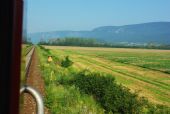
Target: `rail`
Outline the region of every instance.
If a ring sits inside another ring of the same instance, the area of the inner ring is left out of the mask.
[[[30,46],[26,48],[25,51],[25,56],[29,53],[33,46]]]
[[[28,74],[29,69],[32,59],[32,57],[34,53],[35,47],[31,47],[33,48],[27,53],[26,58],[25,72],[25,73],[26,79]]]
[[[24,86],[20,88],[20,95],[24,93],[28,93],[29,94],[35,99],[36,103],[37,110],[36,114],[44,114],[44,107],[43,100],[40,93],[32,87],[27,85],[24,85]],[[29,67],[30,69],[31,61],[32,61],[35,48],[34,46],[30,49],[31,50],[27,52],[25,56],[26,56],[26,60],[25,71],[25,77],[27,80],[28,75]]]
[[[40,94],[41,93],[37,93],[39,92],[37,91],[33,88],[29,86],[26,85],[24,86],[20,89],[20,95],[24,93],[28,93],[32,95],[36,102],[36,108],[37,106],[36,113],[37,114],[44,114],[44,107],[43,100]]]

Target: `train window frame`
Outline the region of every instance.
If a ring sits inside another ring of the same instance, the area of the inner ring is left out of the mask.
[[[5,0],[1,1],[1,14],[0,27],[1,32],[0,37],[1,48],[0,49],[0,82],[0,104],[1,108],[0,109],[0,113],[5,114],[18,114],[19,112],[19,98],[20,78],[20,58],[21,52],[22,32],[22,25],[23,5],[23,0]]]

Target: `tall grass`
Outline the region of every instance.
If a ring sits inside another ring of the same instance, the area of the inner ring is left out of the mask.
[[[170,79],[170,75],[161,71],[161,72],[156,70],[152,70],[149,68],[142,68],[137,65],[128,65],[133,63],[134,60],[138,64],[143,64],[143,63],[147,64],[154,65],[157,67],[159,67],[163,70],[169,69],[167,65],[168,65],[168,61],[170,57],[169,51],[167,50],[155,50],[127,49],[106,49],[102,48],[72,47],[47,47],[53,50],[50,50],[57,56],[64,56],[69,55],[72,60],[73,60],[75,64],[73,65],[74,67],[83,70],[81,69],[87,68],[92,69],[96,71],[108,73],[112,74],[116,79],[117,82],[122,84],[127,87],[135,91],[135,90],[140,91],[140,95],[145,96],[149,99],[149,101],[154,103],[167,105],[170,106],[169,93],[170,85],[169,81]],[[128,59],[132,60],[131,62],[127,63],[115,62],[112,58],[124,59]],[[147,57],[148,61],[145,61]],[[156,64],[152,63],[155,61]],[[160,60],[160,62],[158,61],[156,60]],[[150,57],[150,62],[149,60]]]
[[[137,93],[131,93],[129,89],[121,85],[118,85],[113,77],[113,76],[98,72],[93,72],[86,70],[80,72],[76,69],[70,65],[63,67],[61,63],[64,58],[59,57],[54,53],[42,47],[38,47],[39,57],[40,57],[41,67],[46,86],[46,90],[45,105],[50,109],[51,113],[56,114],[54,113],[65,114],[103,114],[105,113],[114,114],[158,114],[163,113],[161,114],[166,114],[170,113],[170,109],[168,107],[160,105],[154,105],[149,103],[147,99],[143,97],[139,97]],[[48,63],[46,59],[50,53],[54,59],[53,63]]]
[[[61,65],[57,62],[63,59],[58,58],[53,60],[55,61],[52,63],[48,63],[47,60],[48,54],[51,54],[50,50],[46,52],[41,46],[41,48],[37,47],[40,59],[41,66],[43,77],[45,81],[45,89],[46,91],[45,104],[50,110],[52,114],[90,114],[88,113],[95,114],[102,114],[104,113],[104,109],[98,104],[96,102],[93,98],[93,97],[88,95],[82,94],[80,93],[78,88],[77,88],[73,85],[69,85],[68,82],[73,79],[72,78],[75,73],[74,69],[70,67],[68,68],[60,66]]]

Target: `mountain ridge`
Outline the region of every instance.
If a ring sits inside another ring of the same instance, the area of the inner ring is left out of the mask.
[[[136,24],[117,26],[104,26],[98,27],[88,31],[73,31],[69,30],[65,31],[60,31],[42,32],[32,33],[27,36],[30,38],[31,38],[32,42],[35,43],[39,42],[42,39],[47,40],[51,38],[56,38],[73,37],[92,38],[94,38],[101,41],[110,42],[114,42],[112,43],[119,42],[140,43],[147,43],[151,42],[158,43],[166,44],[170,44],[170,22],[150,22],[148,23]]]

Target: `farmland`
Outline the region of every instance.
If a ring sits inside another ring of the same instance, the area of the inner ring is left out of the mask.
[[[170,105],[170,74],[165,73],[170,71],[170,51],[166,50],[153,50],[131,49],[121,49],[101,48],[97,48],[65,47],[48,47],[46,48],[53,49],[52,52],[56,54],[58,56],[64,56],[69,55],[74,62],[74,66],[78,69],[83,68],[88,68],[90,69],[113,74],[116,78],[117,82],[122,84],[132,89],[133,90],[140,90],[141,95],[143,95],[147,97],[152,101],[156,103],[161,103],[165,104]],[[144,67],[146,68],[141,68]]]
[[[140,97],[145,96],[152,104],[160,104],[170,106],[170,50],[157,50],[135,49],[113,48],[100,48],[78,47],[54,46],[44,46],[48,53],[45,53],[42,49],[38,48],[39,56],[40,58],[42,71],[45,76],[44,79],[47,86],[47,96],[46,103],[48,108],[53,109],[59,109],[63,110],[61,104],[53,104],[57,107],[49,107],[52,105],[49,103],[50,95],[57,99],[61,102],[63,102],[64,98],[62,95],[66,94],[66,99],[68,99],[67,106],[72,103],[75,105],[86,106],[86,108],[94,113],[102,113],[103,111],[100,105],[96,104],[94,100],[90,97],[85,95],[81,95],[78,91],[74,86],[69,87],[69,89],[66,85],[67,89],[61,85],[55,86],[56,80],[62,80],[62,84],[67,82],[64,82],[70,79],[63,79],[61,76],[56,74],[68,75],[64,77],[65,78],[72,78],[73,72],[78,72],[84,69],[87,69],[91,71],[104,73],[115,77],[116,83],[124,86],[130,89],[131,93],[137,92]],[[66,57],[67,55],[73,61],[73,65],[69,69],[61,68],[56,64],[62,59]],[[54,64],[50,64],[50,65],[46,63],[47,57],[48,55],[52,55],[54,60]],[[78,99],[82,99],[73,102],[74,96],[78,96]],[[51,95],[56,92],[60,95]],[[74,107],[78,110],[80,110],[80,107]],[[74,109],[71,106],[67,109]],[[85,98],[87,100],[81,100]],[[70,75],[70,77],[67,76]]]

